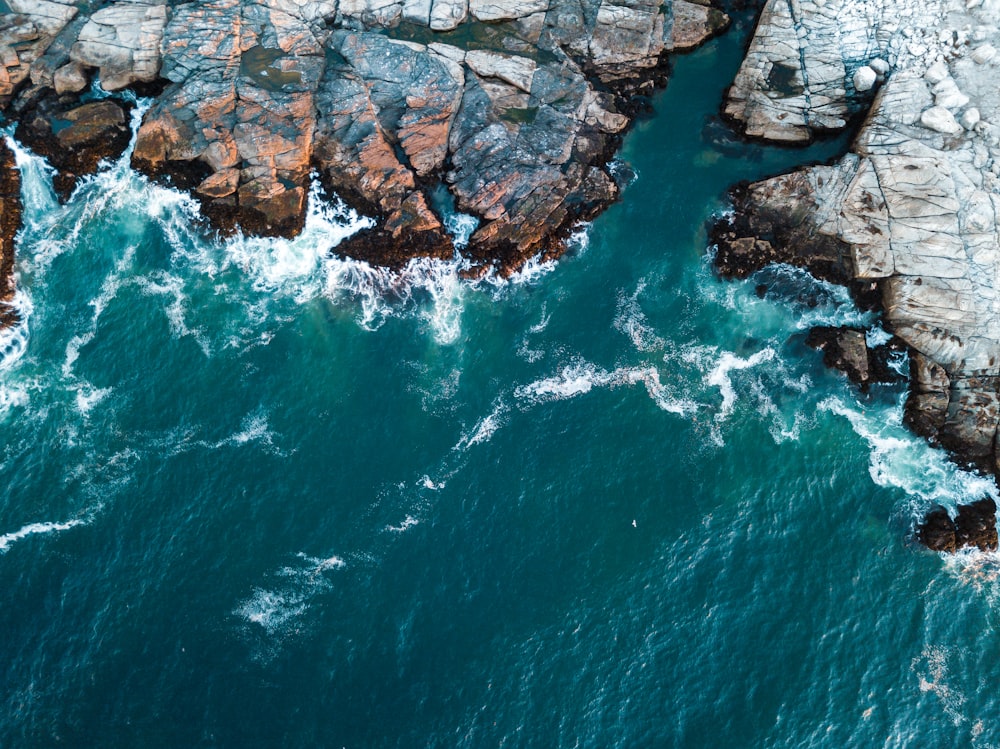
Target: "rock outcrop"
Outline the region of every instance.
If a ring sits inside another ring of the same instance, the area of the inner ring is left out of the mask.
[[[0,330],[16,323],[18,319],[17,313],[11,303],[14,297],[15,289],[13,274],[14,266],[14,238],[21,226],[20,174],[15,165],[14,154],[2,139],[0,142]]]
[[[105,90],[162,87],[138,131],[132,165],[194,194],[215,227],[258,234],[293,235],[302,227],[312,172],[331,190],[378,221],[374,230],[343,245],[341,250],[384,264],[398,264],[415,255],[452,256],[451,241],[430,199],[433,190],[450,190],[458,209],[481,219],[465,253],[477,264],[515,268],[537,253],[555,253],[574,222],[591,217],[617,197],[617,187],[605,167],[629,122],[635,98],[652,93],[668,53],[693,47],[725,26],[727,18],[715,9],[682,0],[399,0],[122,0],[98,5],[77,0],[12,0],[0,30],[6,80],[0,78],[0,105],[9,102],[16,117],[31,120],[54,163],[62,130],[43,131],[47,111],[75,112],[82,93],[97,79]]]
[[[866,333],[863,329],[844,327],[815,327],[808,333],[806,344],[823,352],[824,363],[829,367],[843,371],[851,381],[859,386],[864,393],[872,384],[898,381],[902,377],[891,367],[891,359],[894,353],[899,351],[903,345],[898,339],[892,338],[881,345],[869,346]]]
[[[1000,3],[941,0],[890,7],[840,0],[815,7],[800,5],[791,25],[799,42],[790,51],[774,40],[787,38],[787,22],[780,9],[786,0],[774,0],[769,5],[750,50],[769,49],[767,60],[777,60],[778,50],[803,59],[806,72],[823,63],[839,65],[841,86],[825,87],[823,113],[836,111],[841,121],[864,102],[851,88],[851,78],[864,62],[876,71],[889,67],[849,153],[832,165],[811,167],[736,189],[736,216],[715,230],[721,271],[745,273],[767,261],[800,264],[822,277],[879,295],[887,326],[913,351],[908,423],[952,451],[962,460],[988,470],[996,470],[1000,389],[1000,139],[993,123],[1000,123],[996,59],[989,51],[1000,41]],[[744,122],[748,133],[781,141],[804,138],[839,123],[816,116],[816,88],[795,98],[773,80],[754,76],[753,96],[744,95],[745,81],[734,87],[726,107]],[[814,32],[832,18],[853,18],[861,8],[875,14],[867,32],[845,23],[837,49]],[[737,103],[756,101],[753,117],[736,114]],[[760,67],[752,53],[740,74],[744,79]],[[852,40],[855,33],[868,40],[864,46]]]
[[[931,550],[952,553],[964,548],[977,548],[982,551],[996,551],[998,547],[998,536],[996,524],[996,505],[993,499],[987,498],[970,504],[959,506],[956,516],[953,520],[944,507],[936,506],[926,515],[924,521],[917,527],[917,538]]]

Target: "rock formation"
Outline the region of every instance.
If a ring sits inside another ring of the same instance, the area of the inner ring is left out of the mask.
[[[917,527],[917,538],[931,550],[953,553],[963,548],[977,548],[983,551],[996,551],[998,547],[998,535],[996,525],[996,505],[993,499],[987,498],[965,505],[959,506],[956,516],[953,520],[944,507],[936,506],[926,515],[924,521]]]
[[[865,392],[871,384],[897,381],[902,378],[890,367],[892,354],[902,348],[902,342],[894,338],[879,346],[869,346],[865,330],[847,327],[816,327],[811,330],[806,340],[807,345],[822,351],[826,366],[837,369],[845,373],[849,379]]]
[[[302,227],[311,173],[317,173],[325,186],[377,221],[376,228],[339,249],[390,266],[419,254],[451,257],[452,243],[430,199],[433,190],[449,190],[458,209],[481,219],[465,253],[482,267],[516,268],[534,254],[559,252],[559,241],[578,220],[590,218],[615,198],[618,189],[605,167],[630,120],[633,98],[651,93],[668,52],[693,47],[726,25],[724,14],[688,0],[438,0],[124,0],[101,4],[72,0],[9,0],[11,11],[0,23],[0,106],[8,105],[34,144],[68,174],[64,190],[92,165],[80,157],[85,144],[51,125],[76,113],[91,123],[97,109],[80,112],[81,97],[95,80],[108,92],[130,87],[158,94],[138,132],[132,165],[194,194],[215,227],[258,234],[293,235]],[[68,136],[76,146],[76,161],[59,158]],[[106,127],[114,117],[109,104],[101,104]]]
[[[1000,422],[1000,182],[1000,139],[993,123],[1000,123],[995,46],[1000,43],[1000,4],[995,0],[934,0],[886,5],[848,0],[809,4],[769,1],[748,54],[724,107],[750,135],[788,142],[840,127],[876,93],[849,153],[832,165],[811,167],[736,189],[736,215],[727,225],[716,227],[721,271],[743,273],[772,260],[800,264],[822,277],[879,295],[887,326],[912,349],[911,397],[907,412],[910,424],[966,461],[988,470],[997,470],[997,427]],[[867,66],[883,81],[869,92],[858,91],[854,83],[857,72]]]
[[[20,174],[15,165],[13,153],[3,140],[0,140],[0,330],[17,322],[17,313],[11,304],[15,291],[13,274],[14,264],[14,238],[20,228],[21,220],[20,187]]]

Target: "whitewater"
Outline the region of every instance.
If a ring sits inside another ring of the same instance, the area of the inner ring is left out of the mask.
[[[857,325],[884,342],[877,316],[857,310],[846,292],[786,266],[769,268],[745,282],[722,282],[713,274],[704,223],[725,210],[727,186],[836,154],[844,142],[824,142],[800,152],[718,140],[718,96],[741,58],[738,33],[677,61],[670,86],[626,140],[620,160],[636,175],[620,203],[575,234],[568,254],[557,262],[534,261],[513,277],[463,280],[464,260],[417,260],[393,272],[337,255],[338,244],[371,222],[314,187],[304,230],[296,239],[219,238],[207,230],[192,199],[133,173],[128,153],[82,182],[64,205],[53,194],[51,169],[7,134],[21,171],[25,222],[17,243],[18,326],[0,334],[0,590],[1,746],[330,746],[409,747],[997,746],[1000,558],[974,551],[946,559],[912,543],[913,524],[930,506],[998,495],[993,481],[961,469],[903,426],[904,384],[855,389],[804,343],[813,325]],[[445,217],[459,247],[475,228],[475,219],[454,212]]]

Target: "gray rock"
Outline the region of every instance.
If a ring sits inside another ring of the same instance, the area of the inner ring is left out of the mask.
[[[949,134],[958,134],[962,129],[951,112],[943,106],[938,105],[925,110],[921,113],[920,120],[921,124],[930,129],[940,133]]]
[[[862,66],[854,73],[853,80],[853,84],[857,92],[867,92],[873,88],[877,80],[878,76],[875,70],[868,66]]]

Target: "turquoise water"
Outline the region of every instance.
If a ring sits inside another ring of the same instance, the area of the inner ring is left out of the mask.
[[[902,386],[859,395],[802,343],[810,324],[869,323],[841,291],[780,267],[744,283],[720,283],[709,269],[704,229],[729,184],[835,154],[843,142],[796,152],[709,140],[721,92],[737,66],[742,39],[734,34],[678,61],[671,85],[626,141],[622,158],[639,173],[621,202],[577,235],[575,251],[556,265],[533,266],[513,281],[459,282],[453,265],[423,262],[394,277],[325,253],[363,220],[314,202],[305,233],[295,241],[209,241],[196,229],[192,204],[114,164],[59,207],[42,163],[21,150],[27,223],[18,248],[23,327],[6,335],[0,385],[3,491],[0,495],[0,746],[691,747],[993,746],[1000,742],[996,694],[999,602],[996,559],[976,552],[946,559],[906,543],[911,521],[924,508],[994,491],[988,481],[961,472],[901,427]]]

